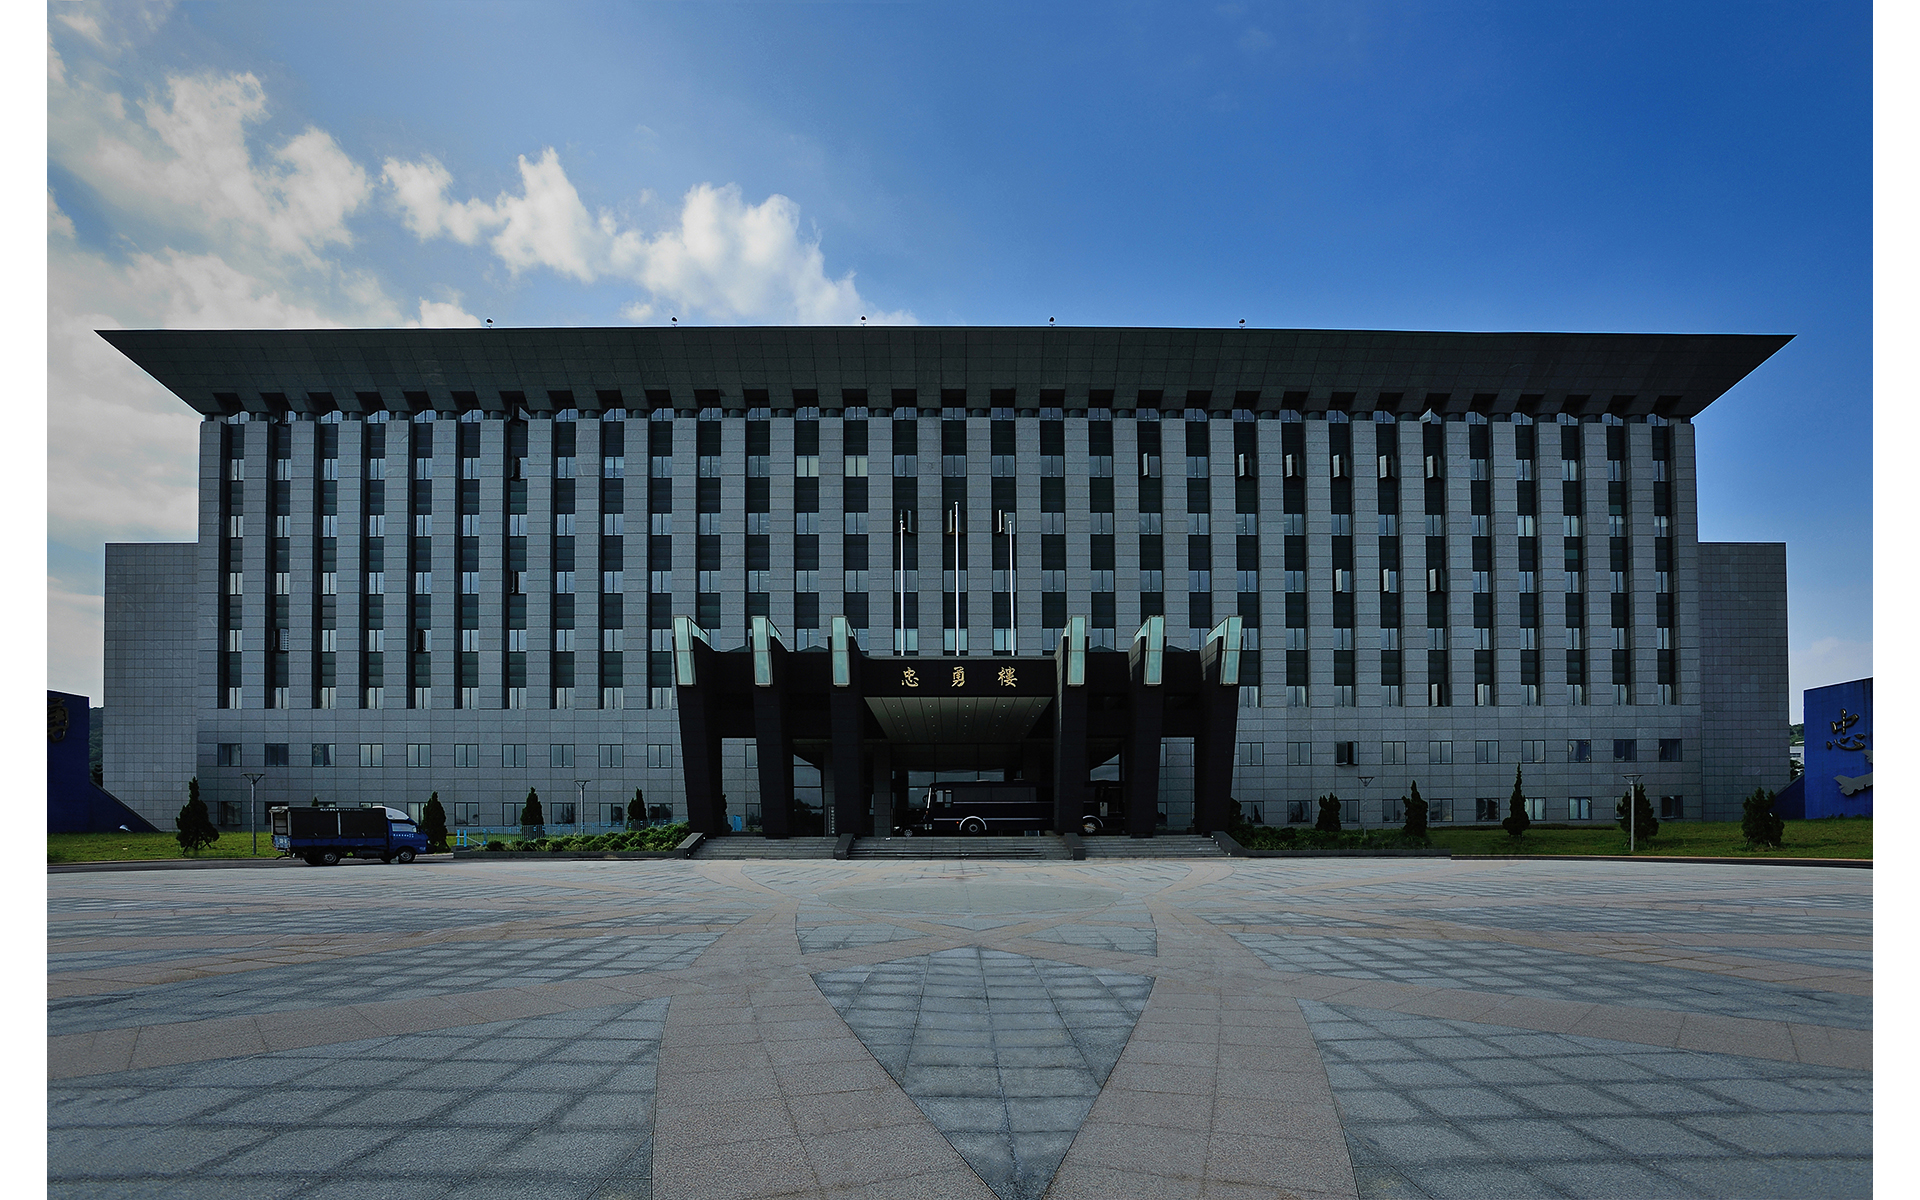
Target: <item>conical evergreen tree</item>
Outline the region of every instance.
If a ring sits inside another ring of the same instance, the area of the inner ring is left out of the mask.
[[[424,807],[420,823],[420,830],[427,838],[429,843],[428,852],[445,852],[448,848],[448,834],[445,811],[438,797],[438,793],[434,792]]]
[[[1526,810],[1520,767],[1516,767],[1516,776],[1510,799],[1510,813],[1502,822],[1502,827],[1515,839],[1520,838],[1530,826],[1532,820]]]
[[[1315,827],[1317,831],[1336,833],[1340,832],[1342,828],[1340,817],[1340,802],[1336,795],[1328,794],[1319,798],[1319,811]]]
[[[201,798],[197,777],[189,779],[188,798],[176,818],[176,837],[184,852],[194,854],[217,841],[220,833],[210,818],[207,806]]]
[[[1784,820],[1772,811],[1777,794],[1762,787],[1756,789],[1743,803],[1742,834],[1751,846],[1779,847],[1783,844]]]
[[[1405,820],[1403,832],[1409,837],[1428,840],[1428,803],[1421,797],[1416,781],[1412,781],[1407,798],[1403,798],[1403,809]]]
[[[544,837],[544,816],[542,806],[536,789],[530,787],[523,809],[521,818],[522,836],[529,838]]]
[[[1616,806],[1617,825],[1623,831],[1629,830],[1628,803],[1634,805],[1633,832],[1636,840],[1655,838],[1659,828],[1659,822],[1654,814],[1643,785],[1636,782],[1630,792],[1623,796]]]

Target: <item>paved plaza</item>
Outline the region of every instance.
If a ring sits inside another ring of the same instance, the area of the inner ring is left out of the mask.
[[[57,1197],[488,1197],[702,1200],[766,1197],[904,1198],[1869,1196],[1871,1192],[1871,871],[1795,867],[1389,859],[1217,860],[1105,862],[479,861],[57,874],[49,877],[50,1195]]]

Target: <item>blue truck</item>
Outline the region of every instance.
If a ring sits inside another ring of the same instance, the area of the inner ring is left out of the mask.
[[[311,866],[334,865],[346,857],[373,858],[385,863],[409,863],[428,850],[428,840],[407,813],[378,804],[368,804],[356,809],[325,806],[277,806],[269,809],[273,845],[287,857],[299,857]]]

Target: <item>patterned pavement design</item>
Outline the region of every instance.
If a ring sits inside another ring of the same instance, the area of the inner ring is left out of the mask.
[[[1872,872],[1755,865],[1350,859],[1045,861],[488,860],[48,875],[49,1194],[58,1197],[526,1198],[722,1200],[1078,1200],[1514,1196],[1854,1197],[1871,1188]]]
[[[1289,937],[1257,933],[1237,933],[1233,936],[1275,969],[1350,978],[1389,980],[1431,987],[1462,988],[1512,995],[1730,1015],[1864,1029],[1871,1025],[1870,998],[1796,989],[1653,964],[1615,961],[1524,946],[1479,942],[1440,942],[1391,938]]]
[[[720,935],[684,933],[647,937],[600,937],[440,944],[328,962],[277,967],[153,987],[137,993],[108,993],[50,1001],[50,1028],[55,1035],[112,1028],[133,1016],[162,1016],[171,1021],[193,1021],[225,1016],[352,1005],[372,999],[399,1000],[524,984],[607,978],[643,971],[674,970],[688,966]]]
[[[1008,953],[967,948],[816,975],[817,985],[861,1041],[1001,1200],[1041,1200],[1136,1025],[1154,983],[1149,977],[1105,972]]]
[[[1307,1001],[1302,1006],[1325,1059],[1363,1197],[1596,1196],[1867,1197],[1871,1189],[1871,1082],[1867,1072],[1786,1064],[1730,1054],[1691,1053],[1594,1038],[1554,1035],[1478,1023],[1417,1018],[1391,1012]]]
[[[505,1195],[641,1200],[652,1195],[650,1179],[656,1064],[669,1001],[665,999],[478,1025],[438,1033],[376,1038],[242,1059],[124,1072],[55,1084],[49,1092],[50,1197],[191,1195],[471,1197]]]

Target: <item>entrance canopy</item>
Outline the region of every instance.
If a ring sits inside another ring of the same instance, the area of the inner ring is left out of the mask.
[[[1057,830],[1075,827],[1086,795],[1090,768],[1120,752],[1127,784],[1127,825],[1135,836],[1152,836],[1158,806],[1162,738],[1192,737],[1196,746],[1196,828],[1208,833],[1226,824],[1238,699],[1241,628],[1237,615],[1214,629],[1200,652],[1167,648],[1162,617],[1149,618],[1127,651],[1088,650],[1085,618],[1070,619],[1054,656],[869,656],[860,650],[843,616],[832,619],[828,647],[790,652],[770,620],[754,617],[748,646],[728,652],[713,649],[704,631],[685,616],[675,620],[675,669],[690,820],[702,833],[722,830],[720,746],[728,737],[756,741],[763,827],[768,837],[788,837],[793,800],[793,757],[820,764],[829,776],[836,830],[857,833],[891,804],[895,771],[975,769],[1006,772],[1051,793]]]

